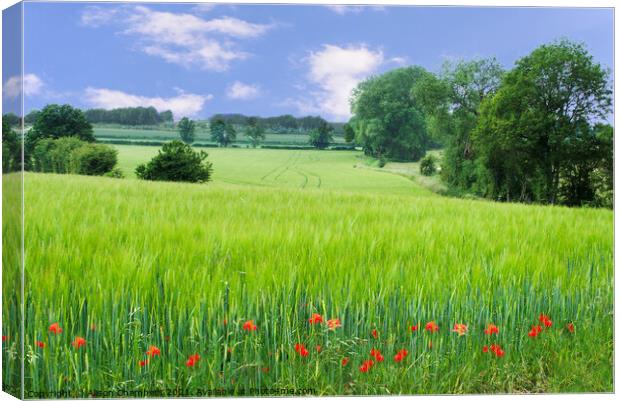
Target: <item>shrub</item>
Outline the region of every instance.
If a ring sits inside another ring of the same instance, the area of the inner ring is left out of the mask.
[[[431,176],[435,174],[437,170],[436,163],[436,158],[432,155],[428,154],[430,155],[425,156],[420,162],[420,173],[423,175],[427,176]]]
[[[104,174],[102,174],[106,177],[114,178],[118,178],[120,179],[125,178],[124,173],[118,168],[114,168],[114,169]]]
[[[112,171],[117,162],[117,150],[108,146],[100,144],[92,144],[88,143],[78,148],[71,153],[71,172],[73,173],[87,175],[102,175],[111,171]]]
[[[59,139],[54,139],[50,138],[39,140],[36,144],[33,151],[33,170],[39,172],[49,172],[53,173],[66,174],[71,172],[71,158],[74,151],[82,146],[86,143],[75,137],[64,137]]]
[[[178,140],[175,140],[164,145],[157,155],[146,164],[139,165],[136,169],[136,174],[139,178],[147,180],[164,181],[205,182],[211,180],[212,170],[212,164],[205,160],[208,156],[206,152],[202,151],[198,152],[192,149],[192,147]]]

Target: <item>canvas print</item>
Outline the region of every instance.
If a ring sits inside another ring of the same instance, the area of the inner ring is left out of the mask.
[[[447,7],[383,5],[50,2],[24,1],[3,10],[2,139],[2,390],[18,398],[156,398],[179,397],[574,393],[614,392],[613,117],[614,9],[577,7]]]

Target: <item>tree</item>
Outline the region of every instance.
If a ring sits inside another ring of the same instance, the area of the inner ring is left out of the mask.
[[[343,125],[344,138],[347,143],[353,142],[355,138],[355,132],[351,123],[347,123]]]
[[[3,119],[2,124],[2,172],[5,173],[21,170],[21,142],[18,137],[18,136],[12,129],[8,121]]]
[[[139,165],[136,169],[136,174],[140,179],[160,181],[178,181],[203,183],[211,180],[212,170],[212,164],[206,160],[208,154],[203,151],[197,152],[189,145],[177,140],[165,144],[155,157],[146,164]]]
[[[437,169],[436,166],[436,161],[435,157],[431,154],[429,154],[420,160],[420,173],[423,175],[427,176],[431,176],[435,174]]]
[[[195,136],[195,121],[191,120],[184,116],[179,122],[177,126],[179,131],[180,136],[183,142],[190,144],[194,142]]]
[[[47,138],[39,140],[36,144],[32,153],[33,158],[33,162],[32,166],[34,171],[64,174],[103,175],[112,171],[117,162],[117,150],[107,145],[101,144],[96,144],[83,141],[75,137],[63,137],[58,139]]]
[[[266,135],[264,130],[259,124],[258,118],[254,117],[250,117],[247,121],[247,127],[245,131],[245,135],[249,138],[253,147],[255,148],[259,145],[261,141],[265,140]]]
[[[2,116],[3,122],[5,121],[11,126],[16,126],[20,125],[21,121],[20,117],[13,113],[7,113]]]
[[[103,175],[112,172],[117,162],[117,150],[109,146],[102,144],[86,143],[71,153],[71,172],[76,174],[89,175]]]
[[[63,105],[51,104],[43,108],[37,118],[32,128],[27,135],[27,142],[33,144],[38,140],[45,138],[59,138],[67,136],[74,136],[86,142],[95,142],[92,125],[86,119],[82,111],[69,105]]]
[[[496,94],[483,102],[478,125],[474,133],[473,140],[482,174],[481,193],[489,197],[502,200],[531,201],[553,204],[580,205],[592,202],[595,197],[592,176],[594,169],[602,160],[611,157],[611,152],[604,134],[593,127],[596,122],[605,119],[611,107],[611,92],[608,81],[608,72],[592,59],[582,44],[563,40],[536,48],[531,54],[519,60],[513,70],[506,74]]]
[[[309,144],[319,149],[326,149],[333,140],[332,132],[334,128],[324,120],[323,120],[317,129],[310,132],[309,139]]]
[[[211,139],[216,142],[221,146],[226,147],[230,144],[234,142],[236,138],[236,133],[234,127],[221,118],[215,118],[211,120],[210,127],[211,135]]]
[[[24,123],[27,124],[31,125],[35,123],[36,120],[40,114],[40,111],[36,110],[31,110],[24,118]]]
[[[351,101],[352,111],[357,121],[356,128],[356,142],[362,145],[366,154],[379,158],[386,157],[398,160],[411,161],[416,161],[424,155],[428,142],[428,137],[425,119],[420,103],[412,94],[412,87],[419,81],[431,74],[420,67],[408,67],[392,70],[382,75],[370,78],[362,82],[354,89]]]

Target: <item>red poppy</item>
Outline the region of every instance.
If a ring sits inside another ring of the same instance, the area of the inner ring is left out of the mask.
[[[490,348],[486,345],[482,347],[484,348],[482,349],[483,353],[488,353],[489,349]]]
[[[341,362],[341,364],[343,367],[347,365],[349,361],[349,358],[348,357],[344,357]]]
[[[323,322],[323,318],[320,314],[314,313],[313,313],[311,317],[308,320],[310,324],[314,324],[321,323]]]
[[[542,314],[540,314],[539,319],[540,322],[544,324],[545,328],[546,326],[547,328],[552,326],[552,322],[549,317],[549,316]]]
[[[147,360],[143,360],[139,361],[140,366],[142,367],[146,366],[149,362],[149,359],[145,359]]]
[[[462,336],[466,334],[468,330],[468,329],[467,325],[458,323],[454,325],[452,332],[456,332],[459,336]]]
[[[486,329],[484,329],[484,333],[487,335],[497,334],[499,333],[499,329],[497,326],[492,323],[491,323],[489,324],[488,324]]]
[[[54,323],[50,325],[48,331],[54,334],[58,334],[62,333],[63,330],[62,329],[59,325],[58,323]]]
[[[41,348],[45,348],[45,343],[41,341],[36,341],[35,343],[37,347]]]
[[[394,361],[398,363],[402,361],[408,354],[408,351],[405,349],[401,349],[401,350],[397,352],[397,353],[394,357]]]
[[[228,322],[227,323],[227,319],[224,319],[223,321],[223,325],[226,326]]]
[[[375,349],[372,349],[370,353],[371,356],[374,357],[377,362],[382,362],[384,359],[384,357],[379,350]]]
[[[191,354],[186,362],[186,366],[188,367],[192,367],[200,360],[200,356],[197,354],[193,354],[192,356]]]
[[[320,353],[322,348],[321,345],[316,345],[315,350],[316,348],[317,353]]]
[[[372,334],[373,338],[377,339],[378,337],[378,333],[376,329],[373,329],[371,332],[371,336]]]
[[[93,322],[90,327],[91,331],[96,331],[97,328],[95,324]]]
[[[334,318],[336,319],[331,319],[327,321],[327,324],[330,330],[334,330],[339,327],[341,327],[341,323],[340,319]]]
[[[268,373],[269,371],[269,367],[262,367],[262,372],[264,373]]]
[[[149,355],[150,357],[159,356],[161,355],[160,349],[155,346],[151,345],[146,353],[146,355]]]
[[[296,343],[298,344],[295,345],[295,350],[299,355],[303,357],[307,357],[309,354],[309,352],[303,344]]]
[[[2,342],[6,342],[8,340],[8,336],[4,336],[3,334],[2,338]]]
[[[75,339],[71,344],[77,349],[79,349],[81,347],[86,345],[86,340],[83,338],[78,336]]]
[[[410,330],[412,332],[414,332],[418,330],[418,325],[411,325]]]
[[[531,329],[528,334],[529,337],[537,337],[542,331],[542,327],[539,325],[533,325]]]
[[[503,357],[505,353],[503,349],[498,345],[497,344],[493,344],[490,348],[491,352],[492,352],[498,357]]]
[[[436,332],[439,330],[439,326],[433,321],[429,322],[425,325],[425,330],[432,333]]]
[[[359,369],[360,371],[360,372],[364,373],[368,372],[370,368],[374,365],[374,362],[371,360],[367,360],[363,362]]]
[[[257,330],[257,326],[255,325],[253,320],[249,320],[245,322],[243,326],[243,330],[248,331],[253,331]]]
[[[574,325],[573,323],[568,323],[566,327],[567,327],[567,328],[570,333],[574,333],[575,330]]]

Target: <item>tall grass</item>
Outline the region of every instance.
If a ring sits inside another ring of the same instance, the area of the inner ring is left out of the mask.
[[[26,378],[27,391],[164,390],[180,395],[198,395],[207,390],[226,389],[237,394],[250,394],[254,388],[311,389],[319,394],[358,394],[612,391],[613,236],[611,211],[491,203],[427,196],[243,186],[221,183],[206,186],[86,177],[26,174]],[[550,315],[555,324],[536,339],[526,334],[541,312]],[[365,374],[357,369],[373,347],[381,350],[387,359]],[[342,327],[332,331],[324,325],[309,325],[308,318],[314,313],[341,319]],[[498,359],[480,351],[490,342],[501,344],[507,355]],[[145,367],[138,366],[150,344],[162,349]],[[481,332],[490,321],[501,327],[499,335],[491,340]],[[461,337],[449,331],[455,322],[469,325],[469,334]],[[425,321],[436,320],[441,331],[431,335],[422,331]],[[403,347],[410,353],[402,364],[393,363],[392,356]],[[305,343],[311,354],[304,359],[295,353],[295,343]],[[192,369],[184,365],[189,355],[199,353],[202,359]],[[75,336],[86,337],[87,345],[77,350],[70,345]],[[4,333],[15,336],[17,322],[5,320]],[[243,322],[253,319],[258,327],[254,333],[242,331]],[[49,334],[47,327],[57,321],[64,330],[60,335]],[[563,327],[570,321],[576,325],[572,336]],[[10,315],[11,302],[4,302],[3,315]],[[420,330],[412,334],[409,327],[420,322]],[[16,360],[7,360],[5,367],[15,369]],[[342,357],[350,358],[349,365],[341,366]],[[45,348],[36,347],[35,341],[45,341]]]

